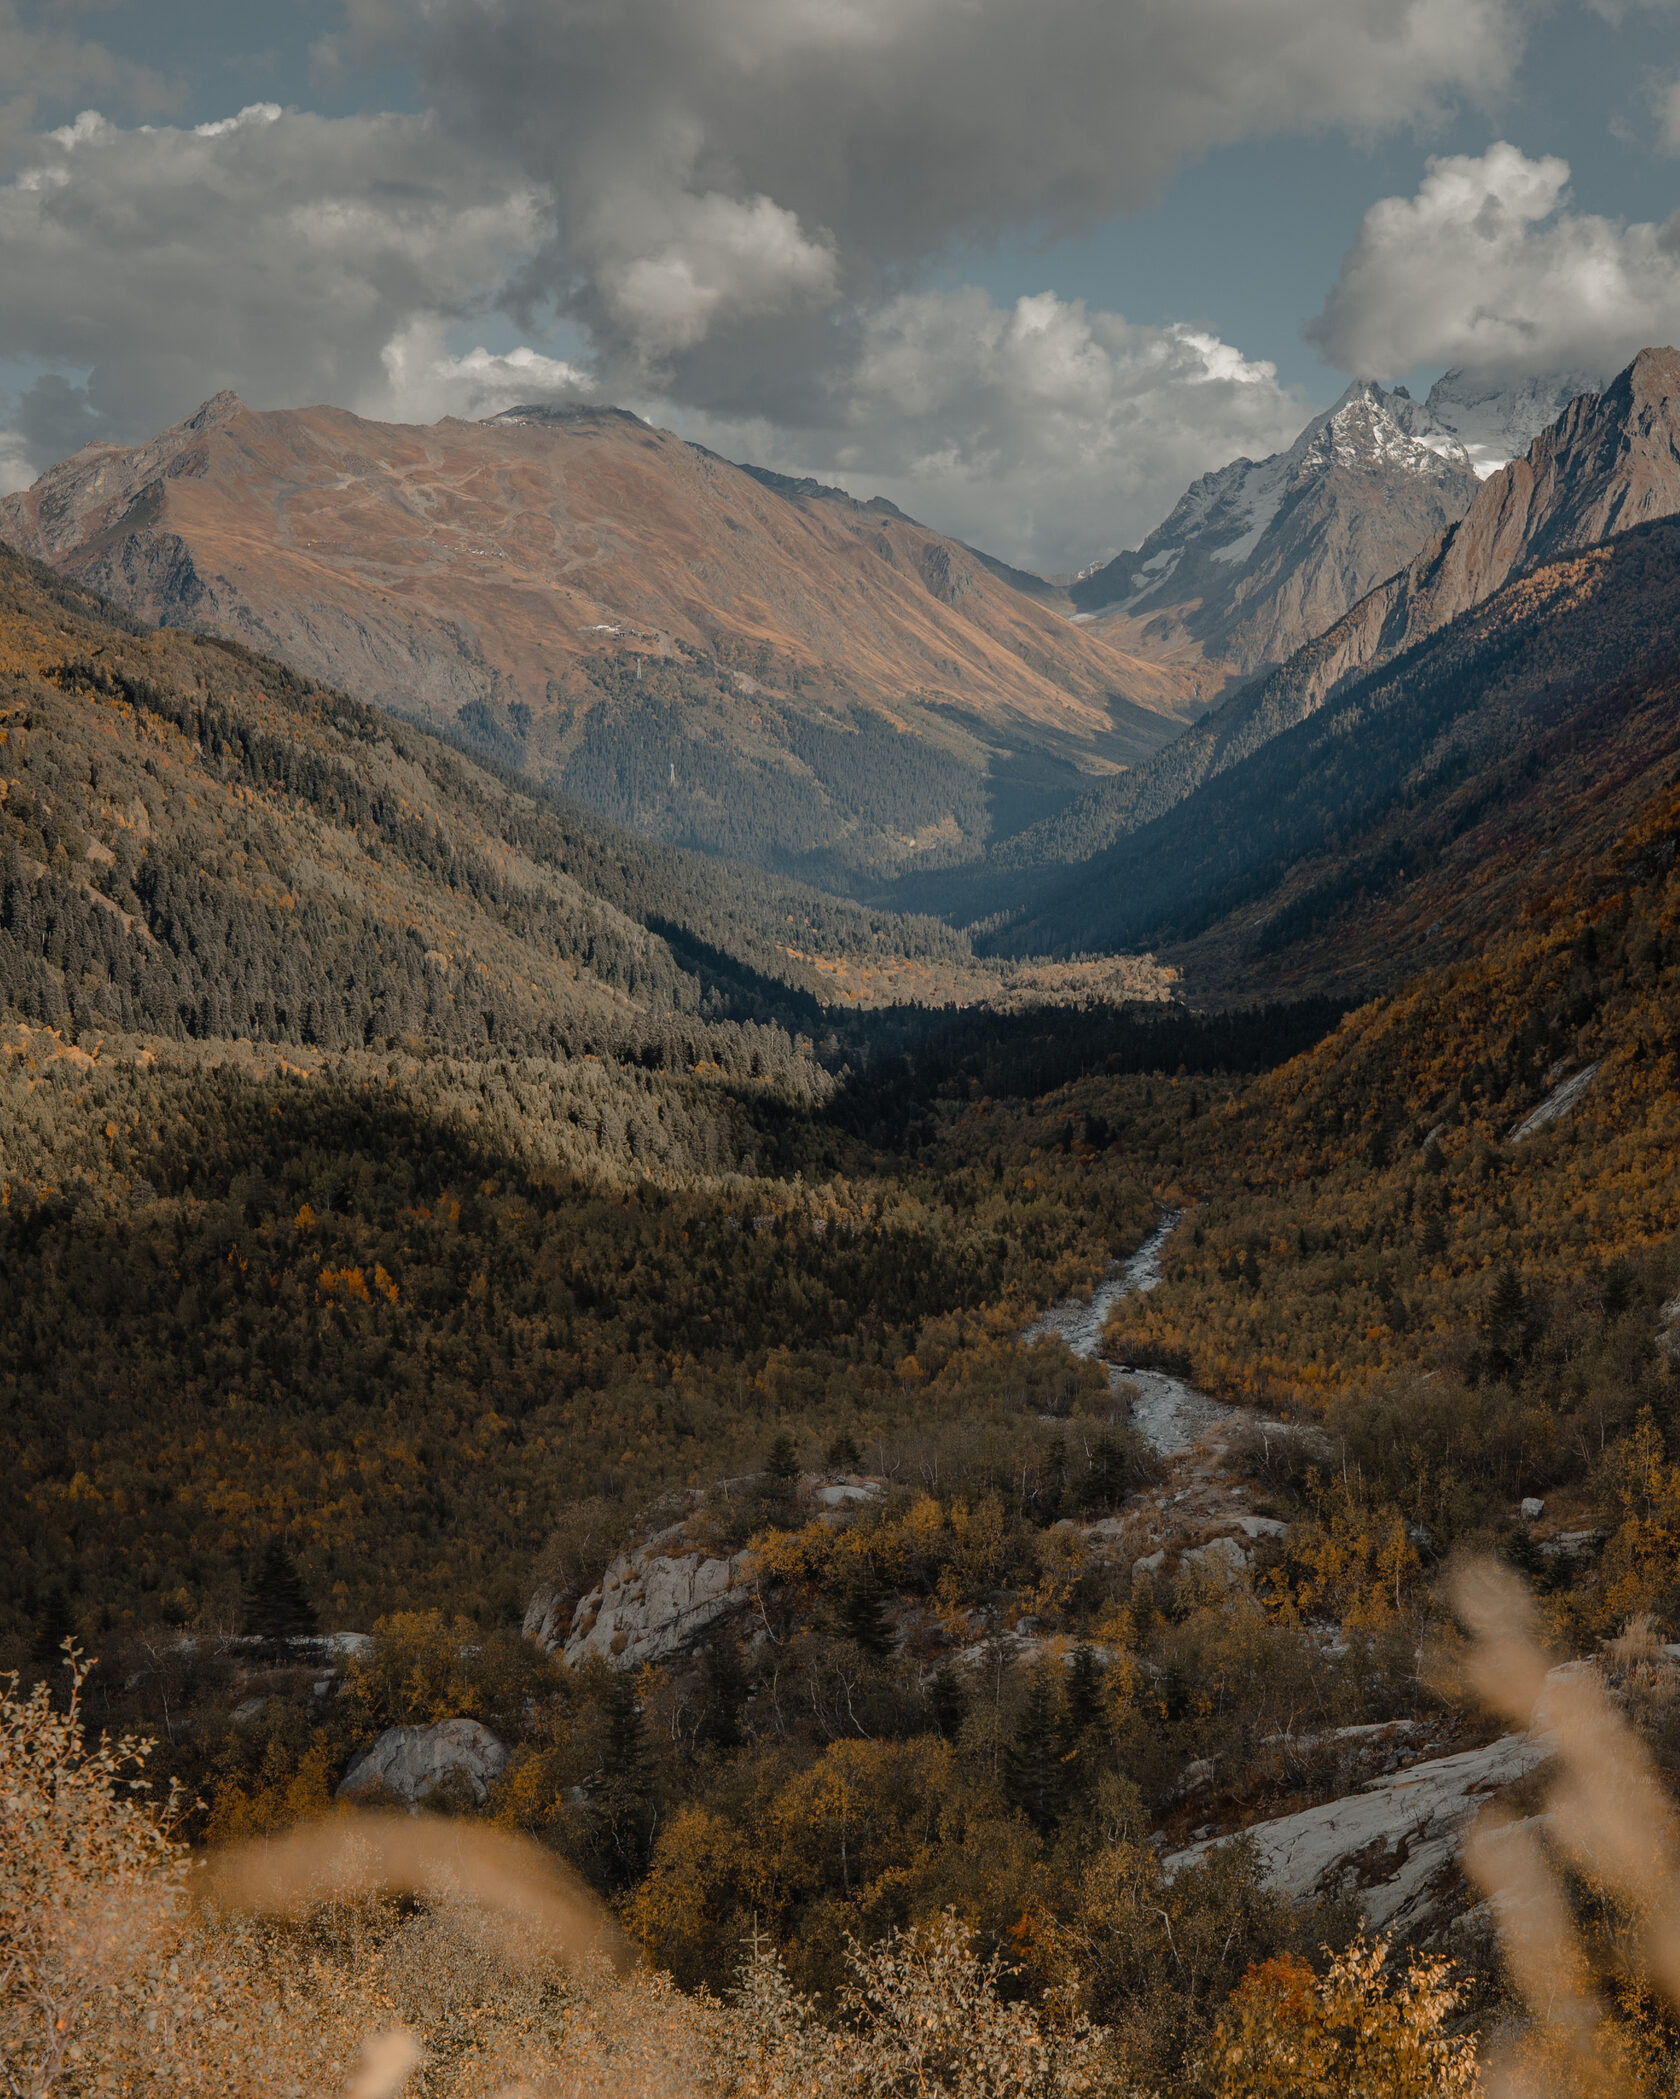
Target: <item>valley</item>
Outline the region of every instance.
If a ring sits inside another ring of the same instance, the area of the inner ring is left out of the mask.
[[[1357,389],[1289,454],[1298,493],[1378,564],[1428,525],[1374,590],[1383,606],[1461,562],[1462,589],[1318,676],[1365,597],[1198,722],[1194,692],[974,556],[976,581],[942,599],[947,542],[835,493],[729,468],[630,419],[504,420],[393,437],[336,411],[268,417],[232,404],[135,451],[77,454],[7,516],[37,536],[0,560],[0,1661],[48,1687],[65,1641],[92,1657],[78,1696],[91,1729],[150,1736],[183,1842],[329,1844],[346,1828],[519,1860],[618,1952],[627,1977],[523,1995],[418,1879],[399,1903],[349,1897],[310,1938],[311,1990],[362,1990],[369,1975],[450,2076],[477,2076],[440,1975],[492,2025],[559,2060],[619,2007],[660,2075],[699,2035],[759,2067],[729,2089],[813,2091],[865,2028],[845,1990],[908,1946],[1028,2052],[1096,2063],[1094,2088],[1239,2099],[1239,2036],[1338,2033],[1320,1992],[1363,1974],[1360,2001],[1402,2030],[1432,1974],[1461,2036],[1503,2031],[1514,1986],[1493,1912],[1458,1863],[1471,1818],[1490,1802],[1538,1842],[1557,1764],[1542,1710],[1477,1698],[1462,1569],[1492,1565],[1524,1583],[1549,1644],[1536,1677],[1547,1698],[1587,1685],[1638,1730],[1653,1770],[1680,1781],[1668,1634],[1680,1630],[1680,481],[1668,473],[1672,353],[1647,355],[1496,466],[1518,409]],[[423,677],[462,563],[420,561],[438,513],[416,493],[495,469],[548,476],[528,508],[573,502],[571,652],[538,705],[534,613],[466,698]],[[1009,738],[1032,766],[1133,766],[1011,841],[960,823],[944,872],[911,884],[884,843],[891,796],[922,791],[882,750],[956,750],[969,778],[1007,788]],[[728,526],[703,505],[757,504],[787,588],[753,630],[788,682],[721,648],[724,554],[643,560],[640,625],[578,641],[633,561],[606,546],[687,489],[668,536]],[[717,733],[716,806],[778,841],[725,858],[735,833],[648,812],[580,770],[593,709],[617,707],[621,754]],[[837,793],[796,852],[751,766],[781,767],[819,717],[868,749],[868,796]],[[230,520],[267,465],[386,446],[375,492],[274,501],[239,565]],[[1668,2060],[1627,1974],[1619,1913],[1583,1902],[1572,1915],[1611,2032]],[[1391,421],[1417,486],[1359,527],[1336,454]],[[958,649],[985,706],[900,692],[916,650]],[[305,510],[329,545],[319,654],[279,622],[305,599]],[[374,599],[392,686],[325,674]],[[216,519],[228,590],[164,602],[164,524],[203,583]],[[848,562],[874,625],[822,657]],[[1203,493],[1215,538],[1255,492],[1245,461]],[[8,1739],[56,1740],[47,1689]],[[669,597],[679,573],[719,584],[704,606]]]

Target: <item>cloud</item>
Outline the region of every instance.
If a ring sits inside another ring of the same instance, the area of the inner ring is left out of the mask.
[[[1056,574],[1138,542],[1196,476],[1239,455],[1263,456],[1291,443],[1312,409],[1278,385],[1275,370],[1201,330],[1142,327],[1047,292],[999,307],[983,290],[967,289],[899,294],[869,317],[853,364],[830,375],[831,413],[822,425],[799,432],[756,418],[683,417],[685,430],[725,454],[838,482],[860,496],[885,495],[912,514],[1022,565]]]
[[[446,322],[438,315],[423,315],[412,320],[383,347],[381,380],[358,396],[354,404],[361,413],[412,422],[434,422],[447,414],[473,420],[491,416],[515,406],[594,399],[596,391],[592,374],[568,361],[553,359],[525,345],[500,354],[480,346],[458,356],[446,348]]]
[[[199,128],[122,125],[92,111],[0,153],[0,247],[6,258],[0,355],[47,367],[10,418],[37,468],[93,437],[143,438],[227,385],[264,407],[328,400],[403,418],[489,413],[524,399],[619,398],[664,421],[735,436],[724,448],[871,484],[918,513],[1018,557],[1066,565],[1136,539],[1199,470],[1288,441],[1308,411],[1262,367],[1205,332],[1143,328],[1049,295],[1001,308],[977,291],[926,290],[930,271],[975,244],[1077,230],[1154,197],[1180,166],[1225,143],[1286,133],[1427,122],[1455,96],[1495,93],[1519,58],[1527,0],[957,0],[346,0],[342,24],[313,51],[319,78],[345,80],[369,58],[415,64],[430,110],[330,118],[264,103]],[[557,312],[588,346],[587,365],[539,349],[457,351],[463,326],[495,308],[536,343]],[[0,0],[0,62],[16,15]]]
[[[382,114],[330,119],[262,104],[201,128],[119,127],[92,110],[41,137],[0,194],[0,251],[6,258],[0,353],[59,367],[27,392],[17,419],[39,466],[97,435],[127,440],[149,434],[226,385],[267,406],[352,401],[383,381],[385,350],[421,317],[466,314],[501,286],[512,263],[540,240],[543,221],[534,195],[442,133],[429,116]]]
[[[495,147],[552,200],[553,236],[528,285],[549,290],[595,330],[604,354],[666,360],[685,395],[705,390],[710,364],[682,359],[710,337],[843,299],[873,304],[954,245],[1034,230],[1056,235],[1148,201],[1186,161],[1233,141],[1340,126],[1370,130],[1430,118],[1450,95],[1495,91],[1508,77],[1522,46],[1522,0],[1070,0],[408,0],[350,0],[348,35],[369,52],[397,46],[417,56],[444,126],[476,151]],[[803,355],[814,337],[796,327],[781,332],[783,347]]]
[[[1569,165],[1556,157],[1533,159],[1502,141],[1482,155],[1434,158],[1415,197],[1384,199],[1369,209],[1323,310],[1307,331],[1331,363],[1357,373],[1380,377],[1431,364],[1454,364],[1485,371],[1536,372],[1577,367],[1615,369],[1643,346],[1680,338],[1680,213],[1661,224],[1626,222],[1569,210]]]
[[[36,477],[29,458],[28,444],[22,432],[0,429],[0,497],[28,487]]]

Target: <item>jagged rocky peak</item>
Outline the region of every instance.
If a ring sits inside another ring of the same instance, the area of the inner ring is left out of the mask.
[[[1377,472],[1394,469],[1432,480],[1449,480],[1471,464],[1466,447],[1426,404],[1417,404],[1403,387],[1387,393],[1376,381],[1356,380],[1331,409],[1308,425],[1285,458],[1292,463],[1291,485],[1337,466],[1356,471]]]
[[[1466,509],[1478,485],[1465,445],[1421,403],[1369,380],[1358,380],[1327,410],[1312,418],[1289,449],[1258,462],[1243,458],[1197,481],[1141,547],[1077,581],[1069,592],[1078,613],[1138,626],[1126,645],[1196,651],[1220,681],[1278,662],[1335,620],[1385,576],[1394,572]]]

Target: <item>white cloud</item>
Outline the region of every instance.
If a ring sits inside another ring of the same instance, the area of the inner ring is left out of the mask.
[[[537,199],[421,116],[378,114],[334,120],[257,104],[228,121],[192,129],[117,126],[93,111],[33,142],[29,158],[0,190],[0,251],[5,257],[5,296],[0,301],[0,354],[89,373],[85,387],[50,377],[29,389],[18,417],[39,467],[97,434],[129,439],[149,434],[226,385],[267,406],[353,400],[381,381],[384,350],[420,316],[458,315],[501,287],[512,264],[535,245],[543,228]]]
[[[860,496],[884,495],[915,515],[1020,565],[1056,573],[1137,543],[1196,476],[1241,454],[1263,456],[1291,442],[1311,412],[1309,404],[1279,387],[1274,368],[1199,330],[1146,328],[1046,292],[1000,308],[981,289],[900,294],[868,319],[855,364],[831,375],[833,423],[800,433],[755,418],[684,417],[683,428],[724,454],[838,482]]]
[[[0,355],[48,365],[14,418],[38,468],[96,435],[138,439],[230,385],[261,406],[331,400],[402,418],[489,413],[525,398],[615,397],[719,439],[719,448],[852,480],[1015,558],[1064,566],[1137,539],[1198,471],[1288,441],[1309,410],[1233,347],[1189,328],[1145,329],[1048,294],[1000,309],[979,291],[925,291],[928,269],[969,243],[1080,228],[1149,200],[1186,163],[1222,144],[1288,133],[1426,122],[1453,97],[1497,92],[1521,54],[1524,0],[886,0],[346,0],[343,24],[314,53],[323,80],[380,51],[417,64],[434,111],[328,119],[263,102],[194,129],[128,126],[91,113],[0,158],[0,250],[6,257]],[[557,308],[591,343],[589,368],[536,350],[451,352],[464,322],[496,304],[534,331]],[[0,0],[0,73],[15,25],[15,0]]]
[[[494,415],[514,406],[584,400],[596,396],[592,374],[568,361],[551,358],[525,345],[500,354],[480,346],[458,356],[446,348],[446,323],[439,315],[418,316],[390,339],[381,353],[382,379],[355,399],[359,413],[409,422],[433,422],[448,414],[472,420]]]
[[[1613,370],[1644,346],[1680,337],[1680,213],[1663,224],[1631,223],[1569,210],[1569,164],[1555,157],[1532,159],[1502,141],[1482,155],[1435,158],[1414,198],[1386,198],[1369,209],[1324,309],[1309,331],[1333,363],[1351,371],[1380,377],[1430,364],[1453,364],[1489,371],[1535,372],[1584,366]]]

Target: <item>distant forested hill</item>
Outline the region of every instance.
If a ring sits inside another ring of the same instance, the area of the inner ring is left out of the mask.
[[[382,1045],[669,1056],[679,1064],[792,1057],[787,1030],[815,1029],[835,965],[860,962],[938,995],[983,985],[964,940],[939,924],[873,913],[775,878],[636,840],[576,808],[548,800],[428,736],[232,644],[173,631],[142,635],[98,602],[0,550],[0,1001],[28,1019],[205,1038],[239,1037],[337,1048]]]

